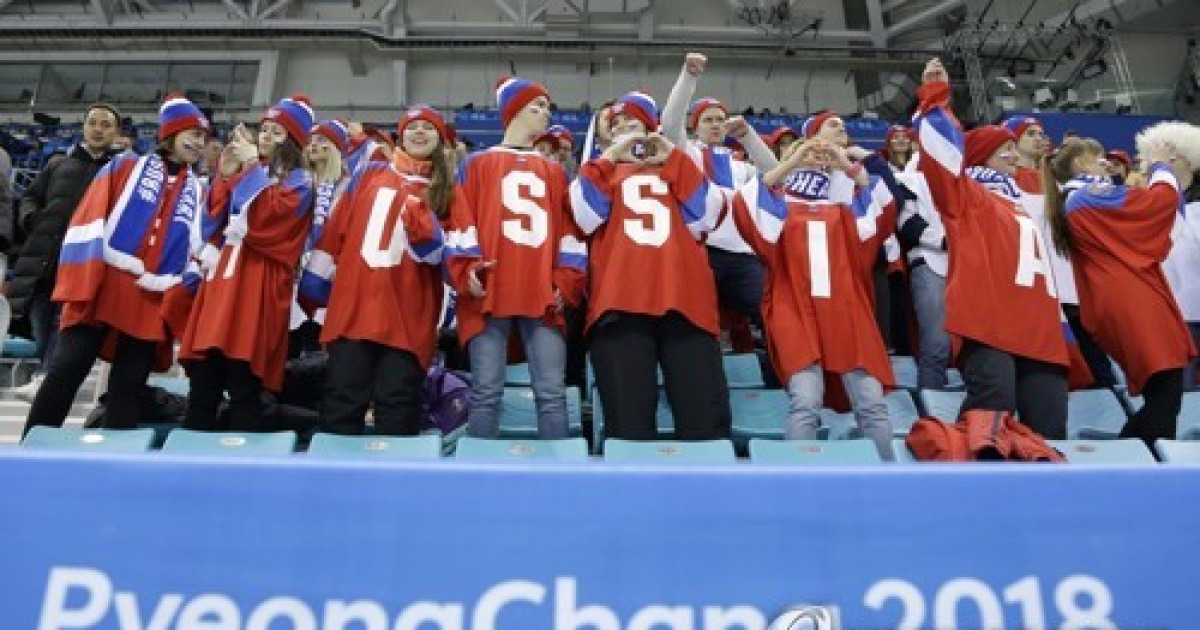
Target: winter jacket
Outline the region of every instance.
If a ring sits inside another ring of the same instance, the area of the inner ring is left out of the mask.
[[[8,296],[14,315],[26,315],[31,296],[37,293],[52,293],[60,250],[73,213],[87,188],[97,173],[117,153],[108,151],[97,157],[92,155],[81,145],[77,145],[66,158],[43,170],[25,192],[20,209],[20,226],[27,236],[13,270],[13,277],[8,286]]]

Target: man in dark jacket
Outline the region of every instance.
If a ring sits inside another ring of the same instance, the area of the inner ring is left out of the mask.
[[[20,224],[27,236],[15,265],[13,277],[6,289],[14,317],[28,317],[38,349],[42,367],[31,383],[15,392],[19,398],[31,399],[40,385],[40,378],[52,357],[58,334],[60,307],[51,301],[57,271],[59,255],[68,226],[75,209],[95,175],[117,153],[111,149],[120,128],[120,114],[112,105],[94,103],[86,112],[82,140],[64,159],[44,169],[25,192],[20,208]]]

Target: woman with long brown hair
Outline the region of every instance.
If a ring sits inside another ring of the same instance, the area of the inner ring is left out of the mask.
[[[421,389],[434,352],[442,296],[441,263],[444,236],[438,219],[447,215],[454,186],[444,154],[450,135],[440,115],[427,106],[410,108],[399,120],[400,141],[390,163],[373,162],[351,180],[316,245],[300,284],[305,300],[329,306],[320,340],[329,350],[328,377],[321,406],[321,429],[334,434],[362,434],[368,406],[373,405],[377,432],[388,435],[415,435],[419,432]]]
[[[1192,181],[1194,166],[1200,166],[1200,129],[1178,123],[1150,129],[1139,136],[1139,148],[1148,165],[1149,182],[1145,190],[1112,184],[1107,173],[1103,147],[1093,139],[1070,139],[1042,163],[1047,213],[1056,250],[1071,257],[1078,285],[1082,322],[1108,354],[1114,358],[1127,374],[1131,394],[1144,394],[1145,404],[1122,429],[1121,437],[1138,437],[1151,446],[1156,439],[1174,439],[1182,394],[1181,370],[1197,352],[1160,265],[1171,251],[1171,232],[1180,208],[1181,193]],[[1170,142],[1198,141],[1183,153]]]
[[[313,199],[310,174],[306,171],[302,147],[308,143],[315,116],[306,97],[283,98],[265,114],[256,142],[244,128],[238,127],[223,153],[209,202],[209,219],[224,227],[204,258],[209,270],[198,294],[184,334],[179,360],[189,371],[191,389],[184,427],[203,430],[262,430],[261,391],[281,389],[288,344],[288,320],[294,293],[294,279],[310,228]],[[226,389],[231,399],[226,421],[218,420],[218,407]]]

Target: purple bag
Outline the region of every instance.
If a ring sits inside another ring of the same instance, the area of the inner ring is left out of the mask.
[[[470,387],[466,380],[454,372],[434,364],[429,371],[422,392],[422,430],[436,429],[444,436],[449,436],[460,430],[466,425],[468,418]]]

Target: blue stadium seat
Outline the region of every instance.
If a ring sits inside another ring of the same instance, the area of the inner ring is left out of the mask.
[[[672,441],[633,441],[611,438],[604,442],[604,461],[626,463],[655,463],[689,465],[730,464],[737,462],[732,441],[726,440],[698,441],[694,442]]]
[[[839,413],[829,408],[822,408],[819,413],[821,421],[821,427],[818,432],[818,438],[825,440],[848,440],[861,438],[862,435],[858,428],[856,420],[852,412]]]
[[[506,386],[532,387],[532,380],[528,363],[507,364],[506,368],[505,381]],[[585,383],[584,394],[588,393],[594,383],[592,372],[592,366],[590,360],[585,361]],[[662,386],[662,376],[660,371],[658,384]]]
[[[470,460],[546,460],[569,461],[586,461],[588,457],[587,442],[582,438],[571,438],[559,440],[525,440],[503,439],[491,440],[465,436],[458,441],[455,453],[455,458]]]
[[[789,403],[788,394],[783,390],[749,389],[730,389],[730,402],[732,413],[732,437],[740,445],[746,445],[753,438],[778,440],[783,438]]]
[[[750,458],[753,463],[764,464],[823,466],[865,465],[882,463],[874,443],[863,439],[836,441],[798,440],[794,441],[780,441],[755,439],[750,441],[749,448]]]
[[[1155,449],[1164,463],[1177,464],[1200,465],[1200,442],[1188,441],[1180,441],[1160,439],[1155,442]]]
[[[190,380],[184,377],[151,376],[148,380],[148,384],[153,387],[158,387],[172,394],[183,396],[187,396],[190,390]]]
[[[537,413],[533,390],[528,387],[505,387],[500,406],[500,438],[531,439],[537,437]],[[566,400],[569,437],[575,437],[582,435],[582,414],[579,387],[566,387]]]
[[[440,460],[442,448],[442,441],[439,435],[430,434],[411,437],[377,436],[350,436],[322,433],[318,433],[313,436],[308,449],[308,455],[316,457],[356,459]]]
[[[1072,439],[1098,440],[1117,438],[1128,417],[1117,395],[1108,389],[1075,390],[1068,395],[1068,407],[1067,438]]]
[[[885,397],[888,407],[889,418],[892,425],[894,436],[906,436],[920,415],[911,393],[903,389],[898,389],[888,393]]]
[[[529,369],[528,363],[518,363],[514,364],[510,364],[506,366],[505,383],[508,386],[528,387],[532,385],[532,378]]]
[[[1177,439],[1184,440],[1200,440],[1200,391],[1188,392],[1183,393],[1181,411],[1178,418],[1177,431]]]
[[[957,422],[960,408],[966,397],[965,391],[946,391],[925,389],[920,391],[919,397],[926,416],[933,417],[948,423]]]
[[[728,384],[731,389],[746,389],[763,388],[765,385],[759,356],[754,353],[745,353],[743,354],[728,354],[723,356],[723,365]]]
[[[152,429],[119,430],[115,429],[87,429],[34,426],[22,441],[21,446],[25,448],[107,452],[144,452],[150,450],[154,434]]]
[[[965,389],[965,384],[961,372],[955,368],[949,368],[947,371],[947,382],[946,389],[956,391]]]
[[[895,438],[893,441],[893,448],[896,458],[896,463],[917,463],[919,462],[909,449],[904,438]]]
[[[1155,459],[1142,441],[1137,439],[1118,439],[1114,440],[1051,440],[1047,442],[1063,453],[1069,463],[1076,464],[1100,465],[1121,464],[1154,464]]]
[[[660,387],[656,415],[657,431],[660,439],[670,439],[674,437],[674,421],[670,406],[665,392]],[[592,400],[593,443],[598,450],[605,440],[603,406],[597,391],[593,389]]]
[[[901,355],[894,355],[890,357],[897,387],[913,390],[918,390],[918,369],[914,357]]]
[[[892,427],[893,435],[900,437],[906,436],[919,416],[918,410],[910,392],[905,389],[897,389],[886,394],[885,398],[888,408],[888,414]],[[823,409],[821,413],[824,425],[829,428],[828,439],[834,440],[855,439],[860,439],[864,437],[859,428],[852,412],[836,413],[828,409]]]
[[[285,431],[268,433],[228,432],[212,432],[177,429],[169,434],[162,448],[163,452],[182,454],[194,454],[240,456],[277,456],[290,455],[295,449],[298,435],[292,431]]]
[[[11,358],[28,359],[37,357],[37,344],[32,340],[13,336],[9,336],[4,339],[1,353],[3,357]]]

